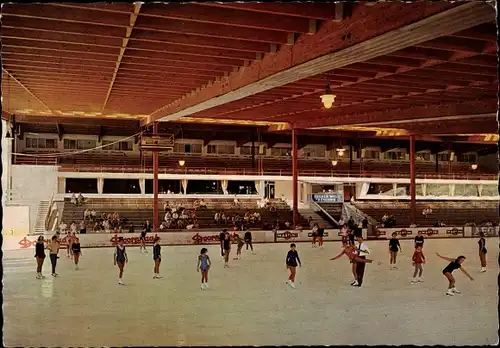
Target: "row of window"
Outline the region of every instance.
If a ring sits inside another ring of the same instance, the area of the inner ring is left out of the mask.
[[[57,149],[58,145],[57,139],[34,138],[26,137],[26,148],[41,149]],[[91,149],[97,147],[97,140],[73,139],[64,139],[64,149],[77,150]],[[113,150],[118,151],[133,151],[133,141],[125,141],[117,142],[110,140],[103,140],[102,145],[105,146],[102,150],[109,151]],[[207,154],[236,154],[236,145],[221,144],[219,145],[207,145]],[[174,146],[174,152],[179,153],[186,153],[201,154],[203,151],[203,144],[184,144],[176,143]],[[309,157],[322,158],[326,157],[326,149],[321,147],[305,147],[302,151],[302,157]],[[272,147],[270,151],[271,156],[287,157],[291,156],[291,148]],[[385,153],[385,159],[396,160],[406,160],[406,153],[390,151]],[[381,151],[374,149],[364,149],[364,159],[379,159],[381,155]],[[475,163],[477,159],[476,154],[461,154],[457,156],[459,162],[466,162]],[[431,161],[431,153],[418,153],[416,159],[420,161]],[[252,155],[252,146],[242,146],[240,149],[240,154],[245,155]],[[438,156],[438,161],[445,162],[450,160],[450,153],[440,153]],[[264,144],[255,148],[255,154],[266,154],[267,148]],[[348,156],[346,153],[341,155],[337,152],[333,152],[332,158],[337,159]]]

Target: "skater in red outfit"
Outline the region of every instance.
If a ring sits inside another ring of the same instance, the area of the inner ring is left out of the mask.
[[[472,282],[474,280],[462,266],[462,263],[466,260],[465,256],[460,256],[455,259],[441,256],[439,253],[436,253],[437,256],[451,263],[443,269],[442,273],[447,279],[449,283],[448,290],[445,294],[452,296],[456,293],[460,293],[455,286],[455,280],[452,274],[456,269],[460,269]]]
[[[410,282],[414,283],[419,282],[423,282],[422,278],[423,270],[422,266],[425,262],[425,257],[422,251],[422,246],[417,246],[412,257],[413,265],[415,268],[412,281]],[[416,279],[417,275],[418,273],[418,279],[417,277]]]
[[[331,260],[335,260],[339,258],[343,255],[346,255],[351,261],[355,262],[372,263],[373,261],[374,260],[362,258],[357,255],[357,252],[354,246],[350,244],[346,244],[343,251],[340,254],[335,257],[330,259]]]

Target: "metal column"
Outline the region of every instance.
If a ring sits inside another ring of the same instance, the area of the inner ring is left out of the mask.
[[[413,224],[415,223],[416,213],[416,189],[415,178],[416,174],[415,165],[415,135],[411,134],[410,137],[410,211],[411,209],[410,216],[410,223]]]
[[[159,228],[159,219],[158,198],[158,183],[159,161],[159,155],[158,150],[154,150],[153,153],[153,232],[158,232]],[[153,127],[153,135],[158,137],[158,132],[159,124],[158,122],[154,122]]]
[[[293,223],[294,227],[299,224],[298,203],[298,141],[296,131],[293,127],[292,132],[292,179],[293,201]]]

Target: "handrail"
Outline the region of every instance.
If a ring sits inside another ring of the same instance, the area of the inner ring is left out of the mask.
[[[181,168],[170,168],[166,167],[159,170],[160,174],[177,174],[232,175],[259,175],[282,176],[291,176],[293,172],[289,169],[285,170],[281,169],[266,169],[262,170],[252,169],[215,168],[199,168],[195,167]],[[359,171],[331,170],[300,170],[298,175],[303,176],[336,177],[357,177],[375,178],[379,177],[390,178],[409,178],[409,173],[394,172],[386,171]],[[65,165],[59,166],[58,170],[62,172],[108,172],[131,173],[153,173],[152,168],[147,168],[139,166],[107,165]],[[495,180],[499,177],[495,174],[480,174],[458,173],[416,173],[417,179],[446,179],[469,180]]]
[[[48,231],[50,226],[49,227],[50,222],[50,218],[53,204],[54,204],[54,201],[55,193],[53,193],[49,202],[49,205],[48,210],[46,214],[44,223],[45,229],[45,231]]]
[[[338,226],[339,226],[339,222],[334,218],[323,208],[318,204],[315,202],[311,200],[311,202],[314,206],[318,208],[329,218]]]

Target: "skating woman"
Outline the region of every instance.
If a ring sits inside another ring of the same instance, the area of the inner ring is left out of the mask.
[[[56,268],[58,256],[58,253],[60,248],[60,244],[58,239],[57,236],[53,236],[49,245],[48,248],[50,251],[50,255],[49,253],[52,269],[52,274],[50,274],[54,277],[57,277],[58,275],[56,272]]]
[[[253,253],[252,236],[251,232],[248,230],[247,230],[244,235],[244,240],[246,245],[246,249],[247,251],[250,246],[252,253]]]
[[[316,243],[318,235],[318,230],[319,228],[317,223],[315,224],[314,225],[312,231],[312,247],[314,248],[316,247]]]
[[[481,265],[480,272],[486,272],[486,265],[487,267],[486,260],[486,253],[487,253],[485,236],[483,232],[480,232],[480,238],[478,242],[479,248],[479,256]]]
[[[145,253],[147,253],[146,244],[146,238],[147,230],[145,228],[141,231],[140,238],[140,252],[142,253],[143,249]]]
[[[42,269],[45,257],[46,257],[45,252],[44,236],[39,236],[37,241],[35,245],[35,256],[37,263],[37,279],[41,279],[45,278],[42,273]]]
[[[75,237],[72,242],[71,247],[72,252],[74,260],[75,266],[75,270],[78,270],[79,268],[78,263],[79,265],[79,259],[81,255],[82,257],[80,242],[78,237]]]
[[[154,268],[154,279],[158,279],[162,278],[159,273],[159,270],[161,262],[161,249],[160,242],[159,244],[160,239],[157,235],[154,240],[153,252]]]
[[[397,255],[399,251],[402,251],[401,248],[399,240],[397,238],[397,234],[395,231],[393,234],[392,232],[392,237],[389,242],[390,263],[390,268],[388,269],[397,269],[396,265]]]
[[[357,270],[356,272],[357,267],[356,263],[359,262],[368,263],[372,263],[373,261],[374,260],[362,258],[357,255],[357,252],[354,246],[354,244],[348,243],[344,245],[344,249],[340,254],[335,257],[330,259],[331,260],[335,260],[339,258],[343,255],[346,255],[349,259],[351,264],[352,264],[351,268],[354,279],[354,281],[350,284],[354,286],[358,284]]]
[[[201,285],[201,289],[203,290],[207,288],[208,288],[208,272],[211,265],[211,262],[209,257],[207,253],[207,249],[206,248],[202,248],[199,256],[198,257],[197,268],[197,272],[201,272],[202,276]]]
[[[224,267],[226,268],[229,267],[229,260],[231,248],[231,237],[228,231],[226,230],[223,241],[224,259],[225,263]]]
[[[76,236],[76,234],[70,231],[68,231],[65,239],[65,243],[67,246],[67,257],[70,258],[72,257],[72,253],[71,246],[73,242],[74,236]]]
[[[118,265],[119,271],[119,284],[123,286],[122,278],[125,264],[128,263],[128,258],[124,244],[124,240],[123,237],[119,237],[118,241],[118,245],[115,250],[114,257],[114,265]]]
[[[318,238],[318,245],[321,249],[323,247],[324,239],[324,227],[323,229],[320,225],[317,230]]]
[[[456,293],[460,293],[455,286],[455,280],[452,274],[456,269],[460,269],[472,282],[474,280],[462,266],[462,263],[466,260],[465,256],[460,256],[455,259],[441,256],[439,253],[436,253],[437,256],[451,263],[443,269],[442,273],[447,279],[449,283],[448,290],[445,294],[452,296]]]
[[[425,262],[425,257],[422,251],[422,246],[417,246],[412,257],[413,265],[415,267],[413,276],[412,283],[421,282],[423,282],[422,276],[423,274],[423,268],[422,266]],[[418,279],[417,277],[416,279],[417,275],[418,273]]]
[[[299,257],[298,253],[296,249],[296,246],[293,242],[290,246],[290,249],[287,254],[286,261],[286,268],[290,271],[290,275],[288,279],[287,284],[291,286],[292,288],[296,288],[294,283],[296,274],[296,269],[298,265],[301,267],[301,261]]]

